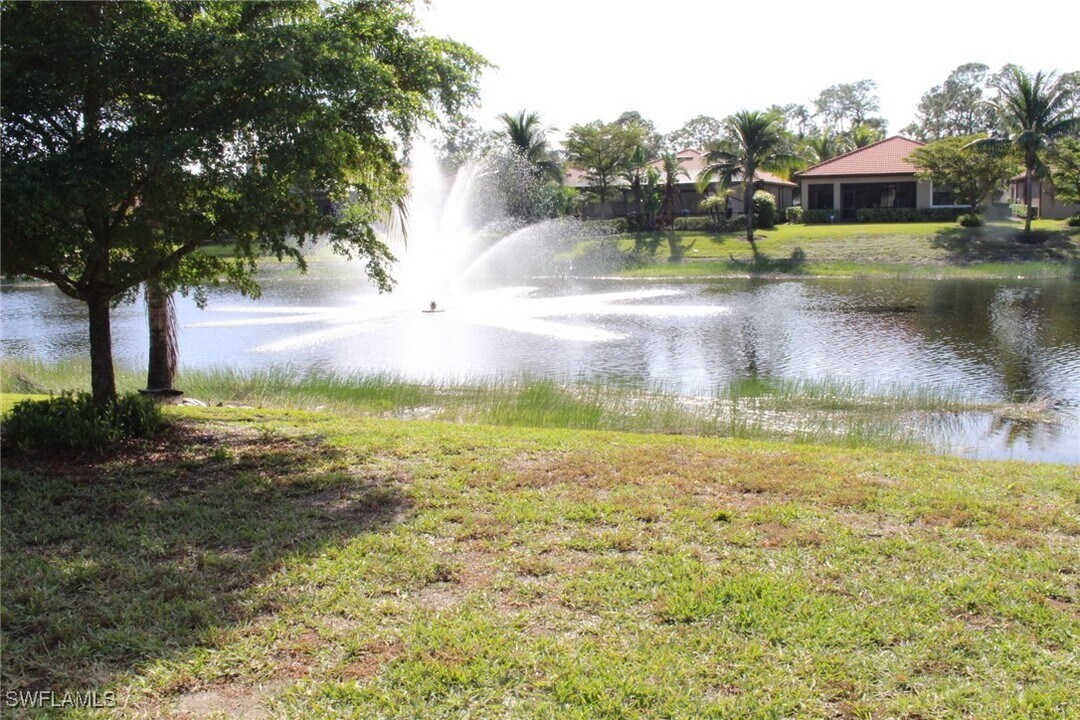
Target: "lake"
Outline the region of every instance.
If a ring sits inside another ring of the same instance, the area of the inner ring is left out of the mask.
[[[989,401],[1044,400],[1063,418],[1061,423],[1002,423],[989,416],[967,418],[948,449],[961,455],[1080,462],[1080,282],[1005,280],[824,279],[669,281],[540,278],[525,284],[431,298],[414,291],[379,296],[370,289],[355,265],[322,259],[305,277],[281,266],[262,273],[263,298],[251,301],[228,289],[211,289],[205,310],[188,298],[177,299],[183,367],[227,366],[248,369],[282,366],[388,373],[421,380],[450,381],[523,375],[654,384],[689,395],[709,393],[711,388],[740,376],[848,380],[878,385],[959,390],[968,398]],[[51,361],[87,357],[85,307],[44,284],[6,284],[0,292],[3,356]],[[113,331],[116,362],[133,369],[145,366],[147,336],[142,303],[128,303],[115,309]],[[433,299],[440,313],[423,313]]]

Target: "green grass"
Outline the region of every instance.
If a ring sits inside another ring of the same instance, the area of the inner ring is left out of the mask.
[[[234,408],[173,408],[174,433],[98,461],[3,455],[3,688],[115,691],[120,709],[65,713],[71,717],[154,717],[267,710],[275,717],[573,718],[1076,717],[1080,534],[1080,472],[1067,466],[1003,463],[769,442],[376,419],[340,413]],[[540,396],[525,403],[533,409],[560,402]]]
[[[747,273],[847,277],[869,275],[928,277],[1068,277],[1076,275],[1080,262],[1080,228],[1069,228],[1064,221],[1041,220],[1033,223],[1033,229],[1045,238],[1041,244],[1023,244],[1015,240],[1021,225],[1014,222],[994,222],[979,228],[963,228],[953,223],[917,223],[806,225],[785,224],[755,233],[760,254],[755,258],[742,232],[715,234],[696,232],[655,233],[621,237],[616,244],[623,254],[631,253],[636,240],[655,246],[655,253],[646,254],[644,264],[624,270],[625,275],[640,277],[719,276]],[[681,262],[671,262],[670,242],[672,238],[683,254]],[[577,250],[577,255],[587,254],[586,246]]]
[[[688,397],[660,386],[613,382],[602,383],[527,377],[499,378],[460,384],[425,384],[393,376],[280,368],[248,372],[220,368],[183,372],[176,383],[189,397],[215,404],[302,409],[328,409],[351,415],[436,420],[509,426],[566,428],[793,440],[803,442],[932,450],[944,438],[939,419],[965,412],[998,412],[1003,406],[972,401],[957,389],[921,389],[889,384],[827,380],[738,379],[718,386],[697,397]],[[1,367],[0,392],[54,394],[67,390],[88,390],[89,371],[85,363],[46,364],[6,360]],[[122,392],[141,388],[143,377],[123,370],[117,376]],[[1027,411],[1044,416],[1046,411],[1031,406]],[[1024,408],[1009,406],[1012,414]]]

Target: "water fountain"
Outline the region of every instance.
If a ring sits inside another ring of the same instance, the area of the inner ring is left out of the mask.
[[[412,191],[407,204],[407,229],[387,239],[398,260],[393,272],[397,283],[393,292],[383,296],[361,295],[354,306],[315,308],[260,305],[246,308],[216,307],[213,311],[241,314],[233,319],[192,323],[188,327],[237,327],[245,324],[322,326],[260,344],[254,350],[269,353],[291,352],[394,326],[402,328],[411,346],[423,345],[417,334],[434,338],[425,351],[438,354],[439,333],[433,333],[430,324],[419,324],[419,315],[439,318],[439,324],[468,325],[544,336],[565,341],[600,342],[623,338],[627,334],[595,323],[611,316],[657,317],[677,314],[684,317],[724,314],[728,309],[714,305],[688,305],[654,302],[682,294],[673,287],[569,294],[549,281],[557,269],[556,254],[584,238],[605,233],[604,229],[569,218],[549,219],[523,225],[500,212],[492,198],[484,198],[500,181],[499,165],[480,162],[466,165],[453,174],[445,173],[429,145],[414,148],[409,172]],[[537,278],[548,281],[543,293],[537,290]],[[517,368],[505,367],[505,373],[516,373]],[[517,188],[498,188],[513,193]]]

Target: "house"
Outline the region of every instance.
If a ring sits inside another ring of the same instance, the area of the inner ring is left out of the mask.
[[[688,148],[676,153],[680,168],[687,174],[678,176],[677,193],[674,211],[677,214],[702,214],[699,205],[705,196],[697,192],[696,185],[708,163],[705,152],[698,149]],[[754,191],[764,189],[773,194],[776,200],[778,213],[782,217],[785,210],[793,204],[794,196],[797,185],[774,174],[760,169],[754,172]],[[729,199],[729,205],[734,213],[744,213],[742,174],[738,172],[732,179],[730,187],[733,192]],[[660,170],[664,169],[662,160],[654,160],[650,165]]]
[[[708,164],[703,151],[691,147],[676,153],[680,167],[684,172],[677,177],[673,211],[677,215],[697,215],[705,213],[698,207],[705,196],[696,191],[696,183]],[[622,177],[612,182],[609,198],[602,207],[597,203],[592,203],[585,208],[585,213],[588,218],[625,216],[635,211],[635,201],[628,183]],[[777,202],[777,209],[781,216],[786,208],[792,205],[797,185],[769,172],[758,170],[754,176],[754,190],[764,189],[773,194]],[[591,186],[586,171],[579,168],[567,167],[564,176],[564,185],[584,190]],[[734,213],[744,212],[742,193],[742,177],[737,174],[731,185],[733,192],[729,200],[729,205]],[[658,159],[651,162],[650,166],[663,171],[663,161]]]
[[[1037,175],[1032,180],[1032,191],[1033,207],[1037,209],[1037,217],[1049,219],[1065,219],[1074,215],[1080,214],[1080,205],[1058,203],[1052,184],[1048,182],[1044,184]],[[1019,205],[1027,205],[1026,184],[1026,170],[1010,179],[1008,194],[1010,204]]]
[[[894,136],[822,162],[796,174],[800,187],[803,208],[807,210],[835,210],[837,220],[855,220],[857,210],[882,208],[905,209],[957,208],[952,192],[947,188],[935,188],[930,180],[918,177],[916,168],[907,160],[908,154],[924,144],[908,138]]]

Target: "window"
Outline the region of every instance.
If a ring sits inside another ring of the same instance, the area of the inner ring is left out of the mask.
[[[950,186],[943,183],[940,187],[937,183],[933,183],[932,206],[952,206],[962,204],[957,196],[956,191]]]
[[[808,195],[809,193],[807,208],[814,210],[834,209],[833,183],[827,183],[825,184],[810,184],[808,187]]]
[[[845,209],[882,208],[916,208],[916,182],[894,182],[892,183],[855,183],[842,185],[842,191],[846,197]]]

